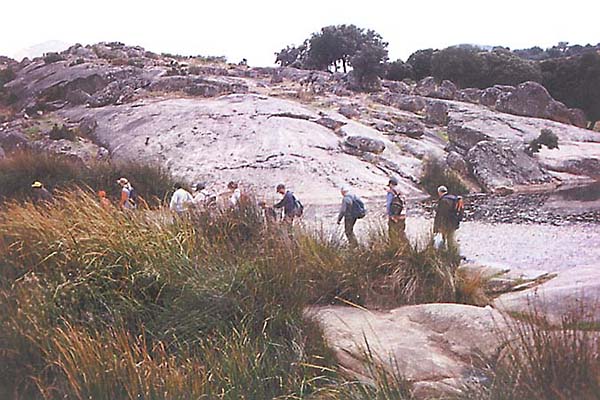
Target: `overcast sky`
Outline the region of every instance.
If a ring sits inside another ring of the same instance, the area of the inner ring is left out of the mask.
[[[327,25],[347,23],[377,30],[388,43],[391,59],[406,58],[415,50],[432,47],[440,48],[463,43],[507,46],[514,49],[538,45],[546,48],[562,40],[577,44],[600,43],[600,0],[543,1],[513,0],[491,1],[444,0],[440,1],[322,0],[263,0],[197,1],[79,0],[1,0],[0,33],[0,55],[15,56],[22,49],[51,40],[72,43],[92,44],[101,41],[120,41],[131,45],[140,44],[148,50],[191,55],[225,55],[231,63],[247,58],[252,66],[271,65],[274,60],[273,53],[289,44],[299,44],[313,32]]]

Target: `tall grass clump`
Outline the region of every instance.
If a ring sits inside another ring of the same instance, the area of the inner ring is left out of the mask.
[[[317,326],[303,318],[306,306],[336,302],[383,306],[457,300],[460,296],[455,273],[459,258],[451,251],[435,251],[431,245],[407,248],[380,236],[371,237],[363,248],[351,251],[321,233],[268,223],[253,199],[244,200],[238,208],[196,212],[177,217],[163,210],[128,212],[100,206],[90,190],[55,190],[55,202],[42,206],[14,201],[4,202],[0,215],[0,392],[15,398],[40,398],[110,399],[133,398],[160,399],[187,398],[248,399],[299,398],[340,394],[337,398],[345,398],[340,388],[351,384],[339,372]]]
[[[108,195],[116,199],[119,195],[120,189],[116,182],[120,177],[126,177],[131,181],[139,195],[152,205],[157,205],[173,187],[174,181],[166,171],[157,166],[134,163],[126,163],[97,161],[89,165],[85,165],[79,161],[59,155],[24,151],[11,154],[5,158],[0,159],[0,202],[12,199],[28,199],[31,195],[31,184],[35,181],[40,181],[50,190],[84,187],[88,187],[95,191],[105,190]]]
[[[507,344],[499,355],[487,363],[481,371],[486,377],[481,384],[469,386],[466,391],[464,399],[508,400],[529,399],[543,400],[570,399],[590,400],[600,398],[600,328],[591,316],[579,305],[578,311],[564,318],[558,326],[551,324],[544,315],[532,308],[531,313],[519,315],[517,319],[510,320],[508,330],[502,333]]]
[[[450,169],[438,158],[434,156],[430,156],[423,161],[421,175],[420,183],[424,190],[432,196],[437,196],[437,188],[442,185],[447,187],[450,193],[456,195],[463,195],[468,193],[469,189],[458,174],[454,171]]]

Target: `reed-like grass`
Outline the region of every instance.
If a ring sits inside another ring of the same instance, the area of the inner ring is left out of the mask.
[[[592,400],[600,398],[600,332],[593,316],[585,307],[580,305],[574,308],[577,311],[566,316],[558,326],[551,324],[541,312],[532,307],[531,312],[522,314],[516,319],[510,318],[507,331],[499,333],[504,337],[506,345],[497,356],[489,360],[481,368],[483,378],[480,383],[471,385],[466,390],[463,399],[486,400],[516,400],[525,399],[548,400],[565,400],[569,399]]]
[[[93,193],[73,189],[56,193],[56,202],[43,208],[28,203],[6,202],[0,214],[0,393],[10,393],[12,398],[142,398],[149,399],[198,398],[246,399],[330,397],[356,399],[359,393],[376,393],[363,384],[349,382],[339,374],[317,327],[302,318],[304,307],[317,303],[345,302],[388,307],[414,303],[464,300],[455,270],[459,260],[454,250],[438,252],[430,245],[406,248],[379,235],[372,236],[364,246],[352,251],[323,234],[266,223],[257,204],[250,199],[237,208],[194,213],[180,217],[161,211],[124,212],[99,206]],[[378,393],[393,393],[402,381],[381,381],[389,387]]]

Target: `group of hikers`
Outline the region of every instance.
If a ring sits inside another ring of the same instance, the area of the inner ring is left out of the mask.
[[[237,182],[232,181],[228,183],[226,192],[218,194],[208,190],[205,183],[197,183],[191,186],[191,193],[181,184],[177,184],[169,202],[169,209],[178,214],[182,214],[193,208],[208,208],[218,205],[218,199],[224,199],[223,204],[228,207],[236,207],[242,199],[242,193]],[[448,193],[448,189],[444,186],[439,186],[437,190],[438,198],[433,229],[434,234],[439,237],[442,242],[447,244],[453,242],[455,232],[458,228],[463,216],[464,206],[462,198]],[[388,234],[390,239],[402,243],[408,243],[406,232],[406,226],[407,204],[405,196],[401,193],[398,180],[392,177],[389,181],[386,190],[386,214],[388,222]],[[283,183],[276,186],[276,193],[282,196],[281,200],[270,206],[264,201],[259,202],[259,206],[265,210],[265,217],[272,221],[280,220],[291,226],[295,219],[303,215],[304,207],[300,200]],[[350,247],[358,247],[358,242],[354,230],[356,222],[366,216],[367,209],[363,200],[357,195],[352,193],[348,187],[341,187],[342,202],[337,217],[338,225],[344,220],[344,231]],[[119,203],[119,207],[124,210],[131,210],[137,208],[139,201],[136,191],[127,178],[122,177],[116,181],[121,188]],[[37,181],[32,184],[33,198],[35,202],[48,201],[52,199],[51,193],[45,188],[41,182]],[[105,191],[101,190],[98,194],[100,204],[104,207],[112,207]],[[282,218],[277,214],[278,209],[284,213]]]

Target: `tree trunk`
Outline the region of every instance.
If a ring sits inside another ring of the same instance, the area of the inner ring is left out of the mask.
[[[589,130],[594,130],[597,120],[593,120],[589,122],[588,127]]]
[[[347,72],[347,68],[346,61],[345,59],[342,59],[343,69],[344,74],[348,73]]]

